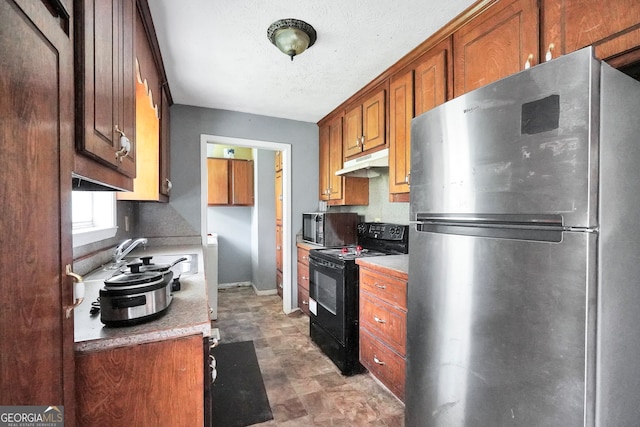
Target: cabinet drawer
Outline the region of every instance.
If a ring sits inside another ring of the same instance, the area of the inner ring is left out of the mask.
[[[361,327],[360,332],[360,362],[379,380],[384,384],[399,398],[404,402],[405,378],[405,359],[392,351],[384,345],[379,342],[365,330]]]
[[[359,316],[360,325],[366,328],[383,342],[402,355],[406,355],[406,313],[377,298],[371,296],[366,292],[362,292],[360,296],[360,309]]]
[[[308,289],[303,288],[300,286],[298,286],[298,305],[301,310],[308,316],[309,316],[309,293]]]
[[[309,268],[308,264],[304,264],[298,261],[297,266],[297,282],[299,286],[305,288],[308,293],[309,287]]]
[[[362,290],[368,292],[392,305],[402,308],[406,310],[406,294],[407,282],[380,274],[365,268],[361,267],[359,271],[360,277],[360,285]]]
[[[302,264],[308,265],[308,262],[309,250],[308,250],[298,247],[297,250],[297,259],[299,263],[304,263]]]

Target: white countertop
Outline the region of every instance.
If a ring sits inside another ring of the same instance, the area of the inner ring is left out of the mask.
[[[90,316],[91,303],[98,298],[99,291],[104,285],[105,274],[101,268],[85,276],[85,299],[81,305],[74,310],[74,331],[75,350],[81,352],[97,351],[111,348],[175,338],[197,334],[207,337],[211,335],[211,329],[202,247],[198,245],[182,245],[176,246],[149,247],[145,250],[135,250],[131,256],[198,254],[198,270],[196,274],[184,275],[180,276],[181,290],[173,293],[173,299],[166,311],[160,318],[139,325],[122,327],[106,327],[100,320],[100,314]]]

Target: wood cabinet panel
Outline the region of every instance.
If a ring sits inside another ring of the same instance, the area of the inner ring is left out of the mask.
[[[229,160],[231,167],[231,204],[236,205],[254,205],[254,166],[253,161],[235,160]]]
[[[444,102],[450,98],[448,81],[452,81],[451,67],[446,67],[451,60],[451,38],[447,38],[420,57],[407,69],[395,75],[390,80],[389,121],[389,187],[390,201],[409,202],[411,158],[411,120],[416,116]]]
[[[283,233],[281,225],[276,225],[276,269],[282,272],[283,270]]]
[[[596,0],[575,0],[559,2],[550,0],[543,0],[543,11],[542,48],[546,50],[553,44],[553,57],[572,52],[586,46],[594,45],[596,56],[604,60],[610,60],[633,51],[640,50],[640,6],[636,0],[616,0],[604,2]],[[615,66],[626,65],[626,61],[616,62]],[[631,61],[637,61],[638,57],[634,57]]]
[[[78,385],[76,396],[78,408],[76,420],[78,426],[152,426],[165,425],[189,427],[204,424],[203,400],[204,396],[204,384],[202,335],[118,348],[92,353],[79,353],[76,357],[76,381]]]
[[[360,325],[366,329],[392,349],[402,355],[406,354],[406,312],[400,310],[385,302],[376,298],[365,292],[363,292],[360,299],[359,316]]]
[[[282,225],[283,215],[283,189],[282,174],[282,170],[278,170],[275,175],[275,206],[276,220],[276,224]]]
[[[517,0],[506,3],[497,3],[473,19],[453,34],[454,61],[454,95],[458,96],[507,76],[523,70],[526,62],[531,55],[531,65],[538,64],[539,40],[539,10],[537,0]]]
[[[0,264],[2,273],[0,323],[0,400],[2,405],[64,405],[66,425],[72,426],[75,415],[73,314],[65,318],[63,307],[72,305],[72,279],[65,276],[64,265],[72,263],[71,220],[71,174],[73,149],[74,87],[73,43],[69,32],[73,11],[54,2],[14,1],[0,1],[0,111],[0,155],[3,160],[0,172],[0,226],[5,247]]]
[[[344,125],[343,156],[345,159],[365,151],[385,146],[386,144],[386,88],[382,87],[377,89],[352,106],[347,108],[344,117]]]
[[[308,316],[310,315],[309,306],[309,290],[299,286],[298,289],[298,307],[300,308],[302,312]]]
[[[320,200],[325,200],[330,205],[368,205],[368,179],[345,176],[338,176],[334,173],[343,167],[343,118],[341,114],[319,125],[319,184]]]
[[[360,328],[360,361],[369,371],[392,391],[399,399],[404,400],[405,392],[405,375],[406,363],[404,358],[390,350],[389,348],[379,343],[379,341],[365,329]]]
[[[253,205],[254,201],[253,185],[254,179],[253,161],[215,158],[207,158],[208,187],[208,205],[229,205],[244,206]]]
[[[136,15],[134,0],[106,0],[98,1],[75,2],[75,23],[77,79],[76,94],[77,109],[76,134],[76,147],[78,152],[130,178],[136,177],[135,82],[134,36]],[[121,131],[127,136],[131,143],[131,150],[126,156],[115,155],[120,148]],[[81,173],[91,173],[91,168],[85,168]]]
[[[208,185],[208,205],[221,205],[228,204],[229,200],[229,185],[228,181],[229,169],[229,163],[227,159],[208,158],[207,161]]]
[[[309,268],[308,263],[301,262],[299,261],[297,265],[298,269],[297,270],[297,282],[299,287],[309,290]]]
[[[381,274],[372,271],[361,266],[359,271],[360,277],[360,285],[363,292],[367,292],[380,299],[392,305],[406,310],[407,306],[407,298],[406,296],[407,282]]]

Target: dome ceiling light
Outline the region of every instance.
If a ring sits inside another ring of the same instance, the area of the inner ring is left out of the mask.
[[[306,22],[295,19],[289,18],[276,21],[270,25],[267,31],[267,38],[284,53],[290,56],[292,61],[294,56],[299,55],[314,44],[317,36],[314,28]]]

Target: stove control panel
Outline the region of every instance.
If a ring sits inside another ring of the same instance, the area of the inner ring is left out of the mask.
[[[406,233],[408,233],[408,226],[388,223],[366,223],[359,223],[357,227],[358,236],[372,239],[387,240],[402,241],[406,239]]]

